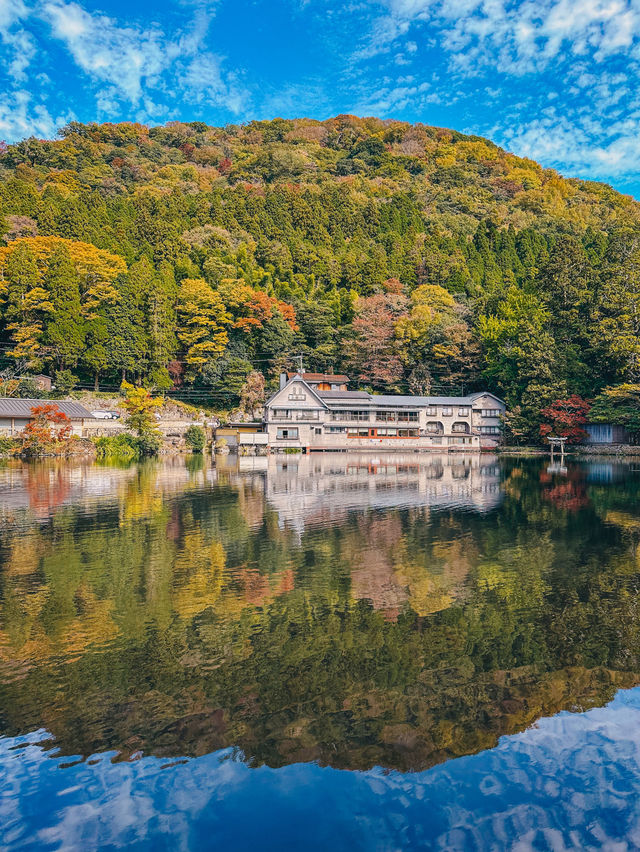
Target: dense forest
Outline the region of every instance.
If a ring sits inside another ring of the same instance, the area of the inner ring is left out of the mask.
[[[511,155],[485,139],[424,125],[341,116],[325,121],[279,119],[217,129],[196,121],[149,128],[139,124],[69,124],[54,141],[32,139],[0,148],[0,372],[44,370],[58,377],[59,386],[118,388],[122,378],[217,408],[233,408],[251,371],[261,371],[270,386],[282,368],[303,362],[306,369],[345,371],[356,385],[380,391],[444,392],[488,388],[508,401],[511,437],[524,440],[538,435],[542,409],[573,394],[594,402],[593,416],[640,428],[640,205],[603,184],[564,178],[534,162]]]

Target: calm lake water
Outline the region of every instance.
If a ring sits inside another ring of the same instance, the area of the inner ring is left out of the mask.
[[[446,456],[315,455],[233,459],[180,458],[125,467],[59,463],[0,465],[0,849],[369,850],[640,849],[640,466],[603,460],[551,468],[547,459]]]

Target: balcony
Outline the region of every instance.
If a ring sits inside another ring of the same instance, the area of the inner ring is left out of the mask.
[[[469,424],[461,421],[453,422],[451,429],[452,433],[459,434],[471,434],[471,428]]]
[[[284,422],[315,422],[319,421],[320,412],[316,410],[285,410],[273,410],[270,415],[269,422],[275,423]]]
[[[426,424],[426,429],[424,430],[424,434],[429,437],[440,436],[444,435],[444,427],[443,422],[431,421]]]

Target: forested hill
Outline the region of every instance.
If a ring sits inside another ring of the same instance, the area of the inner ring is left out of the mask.
[[[250,371],[258,369],[270,382],[292,355],[303,354],[306,369],[346,371],[363,387],[420,391],[488,387],[520,410],[511,425],[516,434],[536,433],[540,407],[576,392],[586,397],[640,380],[640,205],[603,184],[567,179],[531,161],[513,156],[484,139],[424,125],[341,116],[326,121],[280,120],[217,129],[195,121],[150,128],[138,124],[68,125],[56,141],[30,139],[0,150],[0,270],[0,369],[15,361],[88,383],[116,387],[123,376],[219,406],[233,406]]]

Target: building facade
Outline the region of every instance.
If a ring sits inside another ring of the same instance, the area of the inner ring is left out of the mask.
[[[389,450],[432,450],[437,451],[494,449],[500,441],[502,420],[506,407],[503,401],[489,392],[481,392],[459,397],[431,397],[396,395],[374,395],[363,391],[321,390],[306,381],[306,374],[297,373],[282,379],[280,388],[265,404],[265,423],[269,446],[273,450],[300,449],[307,452],[329,450],[370,450],[374,448]]]
[[[0,398],[0,434],[8,436],[15,436],[21,433],[27,424],[33,420],[33,409],[47,405],[54,405],[69,418],[73,434],[80,436],[84,436],[88,427],[98,422],[89,411],[77,402],[42,399]]]
[[[587,436],[584,441],[585,444],[628,444],[630,441],[630,436],[625,427],[608,423],[604,424],[587,424],[584,426]]]

